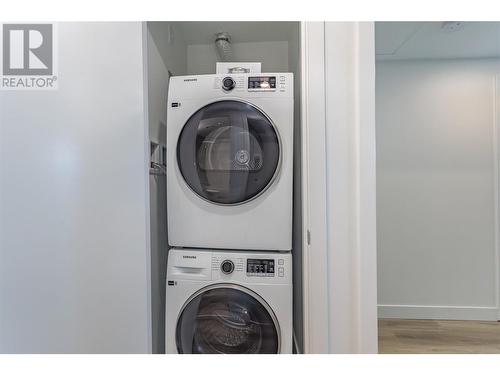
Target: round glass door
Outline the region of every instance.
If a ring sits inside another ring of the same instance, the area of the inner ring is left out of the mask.
[[[240,287],[222,286],[205,290],[197,294],[186,305],[182,311],[178,320],[176,330],[176,345],[179,353],[200,354],[254,354],[261,353],[274,354],[279,352],[279,338],[277,323],[273,313],[265,305],[264,301],[259,301],[260,297]]]
[[[278,135],[273,125],[266,115],[256,108],[247,103],[231,100],[226,100],[212,103],[200,109],[190,117],[183,128],[178,141],[177,152],[178,166],[185,181],[194,192],[204,199],[217,204],[239,204],[254,198],[263,192],[271,183],[277,171],[280,160],[280,147]]]

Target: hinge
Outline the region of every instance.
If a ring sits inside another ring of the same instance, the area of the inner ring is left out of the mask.
[[[307,230],[307,244],[310,245],[311,241],[311,237],[310,230]]]

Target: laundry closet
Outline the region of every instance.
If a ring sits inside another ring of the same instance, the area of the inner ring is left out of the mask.
[[[293,335],[293,352],[302,352],[302,245],[301,182],[300,79],[300,22],[147,22],[146,29],[145,58],[149,131],[151,160],[150,180],[151,242],[151,281],[153,353],[165,353],[165,306],[167,263],[169,244],[167,233],[167,176],[172,166],[168,163],[172,145],[166,141],[169,130],[167,109],[175,104],[167,99],[170,77],[216,74],[216,64],[223,61],[235,63],[234,68],[245,68],[245,63],[261,63],[261,71],[254,74],[267,85],[279,85],[279,79],[285,80],[285,75],[269,77],[264,73],[293,73],[293,88],[290,101],[293,112],[293,135],[290,139],[288,154],[293,154],[290,163],[290,183],[293,175],[293,212],[292,216],[291,257],[289,252],[283,251],[276,261],[272,260],[262,252],[256,255],[242,256],[245,260],[243,267],[260,268],[265,267],[266,272],[284,269],[277,266],[288,262],[293,263]],[[221,264],[222,273],[240,265],[236,264]],[[241,249],[254,249],[251,238],[248,246],[242,245]],[[190,247],[201,248],[201,243],[195,243]],[[171,253],[171,259],[178,259],[177,253]],[[276,229],[269,225],[270,234]],[[233,253],[237,260],[239,253]],[[278,339],[278,346],[284,344]],[[171,226],[177,222],[170,220]],[[169,215],[176,214],[169,210]],[[267,115],[262,114],[263,121]],[[240,105],[236,102],[229,105]],[[263,321],[262,326],[269,324]],[[272,339],[264,337],[264,341]],[[256,292],[255,298],[260,298]],[[207,247],[211,249],[218,246]]]

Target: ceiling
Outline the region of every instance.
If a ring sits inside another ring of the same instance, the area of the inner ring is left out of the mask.
[[[190,22],[177,22],[181,31],[183,39],[186,44],[202,44],[213,43],[215,39],[215,34],[222,32],[228,32],[233,43],[250,42],[275,41],[288,41],[293,32],[298,32],[298,28],[299,22],[240,22],[201,22],[194,21]]]
[[[500,57],[500,22],[464,22],[462,27],[454,31],[449,31],[443,28],[444,22],[377,22],[375,27],[376,37],[376,56],[378,60],[425,59],[470,58]]]

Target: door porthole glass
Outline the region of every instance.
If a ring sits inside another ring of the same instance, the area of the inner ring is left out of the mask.
[[[178,320],[176,330],[176,345],[179,353],[200,354],[275,354],[279,352],[279,333],[277,323],[273,313],[265,306],[265,302],[257,300],[259,297],[240,287],[232,287],[227,285],[207,289],[198,293],[184,306]]]
[[[280,147],[279,138],[274,126],[266,115],[250,104],[233,100],[226,100],[212,103],[201,108],[190,117],[184,126],[179,137],[177,148],[177,160],[180,171],[185,181],[194,192],[204,199],[217,204],[238,204],[253,199],[263,192],[272,182],[280,164]]]

